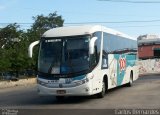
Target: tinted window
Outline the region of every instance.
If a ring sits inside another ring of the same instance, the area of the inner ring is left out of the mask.
[[[137,48],[137,42],[134,40],[129,39],[114,35],[106,33],[103,33],[103,48],[102,63],[102,68],[107,68],[108,66],[108,54],[111,53],[121,53],[128,50],[129,52],[132,48],[132,50]]]
[[[56,74],[71,74],[89,70],[89,43],[90,37],[89,35],[85,35],[83,36],[70,36],[66,37],[50,38],[42,38],[40,47],[38,63],[38,71],[43,73]]]
[[[105,52],[109,53],[120,50],[131,49],[136,49],[137,47],[137,42],[134,40],[129,39],[122,37],[106,33],[104,33],[104,44],[103,44]]]

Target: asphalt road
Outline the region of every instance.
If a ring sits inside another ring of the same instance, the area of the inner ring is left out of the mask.
[[[138,80],[134,82],[132,87],[126,87],[124,86],[109,90],[105,97],[101,99],[97,99],[96,96],[84,97],[68,97],[64,99],[64,100],[60,102],[55,99],[56,98],[52,96],[42,97],[38,96],[36,89],[36,85],[26,86],[18,86],[13,88],[1,89],[0,90],[0,108],[4,108],[25,109],[124,109],[122,108],[129,109],[160,109],[160,75],[151,75],[149,76],[141,76]]]

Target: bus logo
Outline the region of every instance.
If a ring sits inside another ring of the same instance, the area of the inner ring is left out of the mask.
[[[123,58],[120,56],[119,62],[120,72],[126,69],[126,58],[125,57]]]

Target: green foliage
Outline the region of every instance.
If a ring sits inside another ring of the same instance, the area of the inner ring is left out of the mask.
[[[9,51],[7,50],[0,49],[0,71],[3,72],[9,70],[9,69],[11,65],[10,61],[8,57],[9,57]]]
[[[39,40],[42,34],[46,31],[52,28],[60,27],[63,26],[64,20],[63,21],[62,16],[58,16],[56,12],[52,13],[51,13],[47,16],[41,15],[43,14],[39,15],[33,17],[34,22],[31,29],[28,30],[28,34],[30,34],[31,42],[32,40],[36,41],[34,40]]]
[[[50,13],[48,16],[40,15],[34,17],[32,18],[36,21],[33,23],[32,29],[37,31],[37,30],[41,32],[43,32],[47,30],[52,28],[59,27],[63,26],[64,19],[63,21],[62,17],[57,15],[55,11],[54,13]]]
[[[18,38],[22,32],[23,31],[19,30],[19,24],[18,26],[15,22],[14,24],[10,24],[4,28],[0,29],[0,47],[2,47],[4,45],[8,45],[14,42],[11,42],[16,38]]]
[[[0,29],[0,72],[9,71],[15,71],[17,74],[19,70],[20,71],[28,69],[35,69],[37,65],[36,65],[38,54],[38,48],[37,46],[34,50],[34,55],[33,59],[30,59],[28,56],[28,48],[30,43],[34,41],[39,40],[41,36],[45,31],[50,29],[52,28],[59,27],[63,26],[63,23],[64,21],[61,16],[57,15],[56,11],[55,13],[51,13],[47,16],[42,15],[38,15],[33,17],[34,22],[30,29],[26,30],[28,31],[22,31],[24,30],[20,29],[20,26],[15,23],[13,24],[8,25],[5,27]]]

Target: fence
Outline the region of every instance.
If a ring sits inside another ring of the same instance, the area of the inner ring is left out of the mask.
[[[33,70],[25,70],[23,71],[19,71],[18,73],[18,77],[17,77],[15,72],[13,71],[0,72],[0,80],[4,81],[5,80],[14,80],[12,81],[16,80],[15,81],[19,79],[23,79],[35,77],[36,76],[36,72]]]
[[[138,62],[139,66],[139,74],[159,74],[160,72],[160,59],[149,59],[145,60],[141,60]]]

